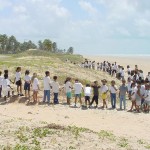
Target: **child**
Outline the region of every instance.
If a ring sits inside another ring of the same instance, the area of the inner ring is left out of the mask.
[[[71,97],[72,97],[71,90],[72,90],[71,79],[70,77],[67,77],[65,83],[65,87],[67,99],[67,104],[70,105]]]
[[[144,97],[145,101],[144,104],[144,108],[145,112],[149,112],[150,110],[150,85],[148,84],[146,84],[145,87],[146,90],[145,91]]]
[[[110,90],[111,100],[112,109],[115,109],[116,107],[116,93],[118,89],[116,85],[115,86],[115,82],[113,79],[111,82],[111,85],[109,89]]]
[[[54,80],[51,84],[52,90],[54,94],[54,104],[59,104],[58,98],[59,88],[59,83],[57,81],[57,76],[54,76],[53,79]]]
[[[107,80],[103,79],[102,81],[101,79],[102,84],[103,84],[100,89],[101,91],[101,97],[103,101],[103,105],[102,108],[104,108],[106,106],[107,109],[107,105],[106,101],[107,97],[108,87],[106,86]]]
[[[2,96],[2,80],[3,82],[2,72],[0,70],[0,99]]]
[[[45,72],[45,76],[43,80],[44,84],[44,95],[43,102],[46,102],[46,98],[49,105],[50,103],[50,85],[51,87],[50,82],[51,82],[50,79],[50,73],[51,72],[47,71]]]
[[[27,95],[30,99],[30,89],[31,81],[31,77],[28,75],[30,74],[29,70],[26,70],[25,73],[24,82],[25,80],[24,87],[25,93],[25,97],[27,97]],[[27,93],[28,90],[28,95]]]
[[[122,67],[121,74],[121,79],[124,80],[125,78],[124,79],[125,72],[124,71],[124,67]]]
[[[2,89],[4,97],[4,100],[6,100],[6,98],[8,95],[8,91],[10,91],[10,87],[12,89],[10,85],[10,80],[8,78],[8,74],[4,74],[4,78],[2,82]]]
[[[39,82],[37,77],[37,73],[33,73],[33,75],[31,79],[32,86],[33,92],[33,101],[36,102],[38,101],[38,91],[40,90],[39,87]]]
[[[122,103],[123,101],[124,109],[125,111],[126,109],[126,93],[128,93],[128,89],[126,85],[126,81],[124,80],[122,80],[122,84],[119,89],[120,105],[120,110],[122,110]]]
[[[137,88],[134,82],[131,84],[131,98],[132,104],[130,110],[127,112],[132,112],[134,106],[136,110],[136,98]]]
[[[128,85],[127,83],[128,91],[128,95],[130,101],[131,99],[131,93],[132,91],[131,86],[132,82],[130,77],[128,77]]]
[[[95,83],[90,86],[93,88],[93,96],[92,100],[90,104],[90,108],[93,103],[95,100],[96,106],[95,106],[97,109],[98,104],[99,92],[100,86],[98,86],[98,82],[96,81],[93,82]]]
[[[22,87],[21,74],[21,67],[17,67],[16,72],[15,78],[15,82],[17,86],[18,97],[19,96],[23,96],[22,91]]]
[[[90,84],[86,84],[86,87],[84,88],[85,102],[86,108],[87,106],[87,100],[88,102],[90,107],[90,103],[91,89]]]
[[[141,92],[141,85],[139,83],[137,86],[136,99],[136,109],[138,113],[140,112],[141,100],[142,97]]]
[[[77,78],[75,81],[74,87],[75,99],[75,106],[76,108],[77,98],[79,98],[80,103],[80,107],[82,105],[81,96],[82,91],[83,87],[83,86],[79,81]]]

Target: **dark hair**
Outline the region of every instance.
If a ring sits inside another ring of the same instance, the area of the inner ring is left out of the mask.
[[[134,84],[135,86],[135,82],[134,81],[131,85],[131,89],[133,86]]]
[[[20,68],[21,70],[21,67],[17,67],[16,70],[17,73]]]
[[[76,79],[75,78],[75,82],[78,82],[80,80]]]
[[[7,79],[8,78],[8,74],[4,74],[4,79]]]
[[[28,71],[27,69],[25,72],[25,75],[29,75],[30,73],[29,69]]]
[[[53,79],[56,80],[57,80],[57,76],[54,76]]]
[[[8,70],[4,70],[4,74],[8,74]]]
[[[86,84],[86,87],[90,87],[90,84]]]
[[[2,74],[1,70],[0,72],[0,76]]]
[[[65,83],[71,80],[71,78],[69,77],[67,77],[64,83],[67,84]]]
[[[46,71],[45,74],[47,76],[51,73],[48,71]]]

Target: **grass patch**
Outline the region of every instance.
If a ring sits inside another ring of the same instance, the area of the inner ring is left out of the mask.
[[[118,144],[119,147],[124,148],[128,148],[129,144],[128,141],[129,140],[125,138],[121,138]]]
[[[112,141],[116,141],[116,139],[115,135],[111,132],[103,130],[101,130],[98,134],[99,138],[103,139],[107,139]]]

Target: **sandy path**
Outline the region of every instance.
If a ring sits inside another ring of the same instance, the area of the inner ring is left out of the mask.
[[[150,114],[135,114],[122,111],[102,110],[94,109],[82,110],[78,108],[70,108],[67,106],[62,105],[52,106],[25,106],[22,104],[10,104],[8,105],[0,106],[0,116],[7,116],[11,118],[13,117],[18,118],[28,119],[32,119],[36,121],[45,121],[48,123],[55,123],[63,125],[75,125],[81,127],[85,127],[94,130],[94,131],[107,130],[113,131],[115,135],[121,136],[132,137],[136,137],[139,139],[149,140],[150,138],[150,134],[149,136],[148,131],[150,131]]]

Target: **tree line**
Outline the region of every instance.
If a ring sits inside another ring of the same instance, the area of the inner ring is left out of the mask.
[[[43,41],[41,40],[38,41],[38,44],[36,44],[32,41],[30,40],[22,42],[19,42],[16,38],[16,37],[12,35],[13,36],[8,36],[5,34],[0,34],[0,53],[3,54],[13,54],[25,51],[30,49],[34,49],[43,50],[55,53],[62,53],[73,54],[74,52],[74,48],[72,46],[67,49],[68,50],[64,49],[59,49],[56,42],[53,42],[49,39],[44,39]]]

